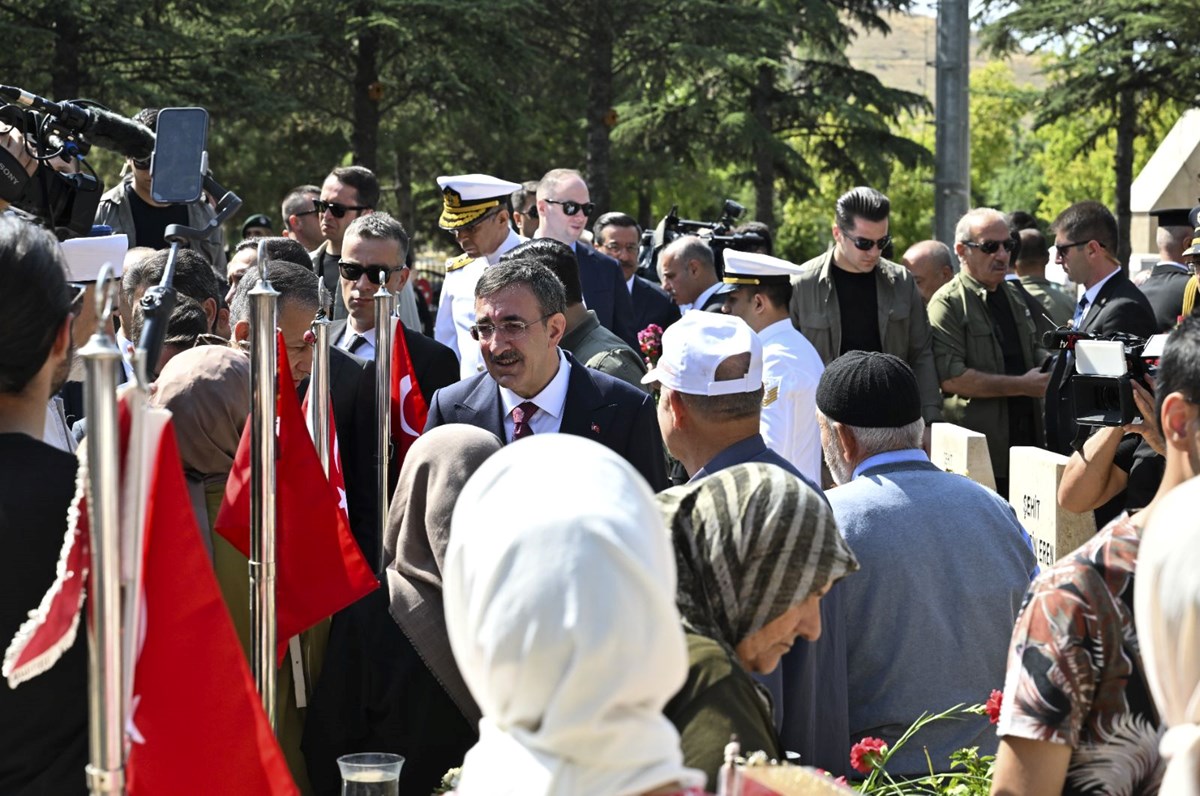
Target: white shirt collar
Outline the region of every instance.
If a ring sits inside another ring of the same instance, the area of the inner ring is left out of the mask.
[[[349,351],[349,347],[356,335],[361,335],[365,340],[365,346],[369,346],[373,353],[376,343],[376,331],[374,327],[364,332],[355,332],[348,321],[342,339],[337,346],[345,351]],[[360,347],[357,351],[361,352],[364,347]],[[361,356],[356,351],[355,356]]]
[[[561,349],[558,348],[559,366],[555,375],[542,391],[530,399],[523,398],[505,386],[498,386],[507,421],[510,424],[512,409],[528,399],[539,408],[539,415],[544,414],[555,419],[556,425],[560,424],[564,409],[569,379],[570,365]],[[535,422],[533,426],[535,433],[540,430]]]
[[[1118,268],[1090,288],[1085,291],[1083,298],[1087,298],[1087,309],[1090,309],[1095,303],[1098,294],[1107,281],[1113,278],[1121,270]]]
[[[769,325],[758,332],[758,336],[764,345],[775,338],[783,336],[789,331],[794,329],[790,318],[784,318]]]
[[[496,250],[484,257],[489,265],[496,265],[504,254],[527,240],[519,235],[510,227],[508,235]]]
[[[630,293],[632,293],[634,282],[636,278],[637,274],[630,276],[626,282],[626,286]]]

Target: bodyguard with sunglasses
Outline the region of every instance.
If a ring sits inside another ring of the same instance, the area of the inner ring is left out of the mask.
[[[946,420],[986,435],[998,493],[1007,496],[1009,447],[1041,444],[1042,426],[1041,400],[1050,376],[1040,368],[1047,355],[1040,345],[1033,316],[1019,288],[1005,278],[1017,241],[1003,215],[992,208],[977,208],[967,213],[957,224],[955,250],[961,265],[959,273],[932,296],[928,309],[933,329],[933,352],[945,399],[943,409]]]
[[[804,334],[826,364],[850,350],[878,351],[901,357],[914,372],[920,389],[922,416],[927,424],[941,419],[941,399],[932,351],[932,333],[922,298],[909,270],[883,257],[890,243],[889,224],[890,203],[887,197],[870,187],[857,187],[838,198],[832,230],[834,245],[829,251],[801,265],[802,273],[794,278],[790,312],[793,324]]]

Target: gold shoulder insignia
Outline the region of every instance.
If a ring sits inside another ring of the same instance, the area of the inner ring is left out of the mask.
[[[465,253],[454,258],[448,259],[446,263],[446,272],[449,273],[459,269],[471,262],[474,258]]]
[[[781,383],[781,380],[771,380],[766,386],[762,403],[764,408],[769,406],[778,400]]]

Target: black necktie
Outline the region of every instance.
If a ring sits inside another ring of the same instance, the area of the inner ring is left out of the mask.
[[[367,342],[365,337],[360,334],[355,334],[352,339],[350,344],[347,349],[350,353],[354,353]]]

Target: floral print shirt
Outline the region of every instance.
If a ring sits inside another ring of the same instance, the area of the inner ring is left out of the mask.
[[[1038,577],[1030,587],[1015,626],[1010,646],[998,735],[1065,744],[1073,747],[1063,794],[1111,794],[1115,796],[1157,793],[1163,769],[1157,746],[1161,735],[1158,717],[1146,686],[1133,617],[1134,570],[1142,531],[1123,513],[1085,544]]]

